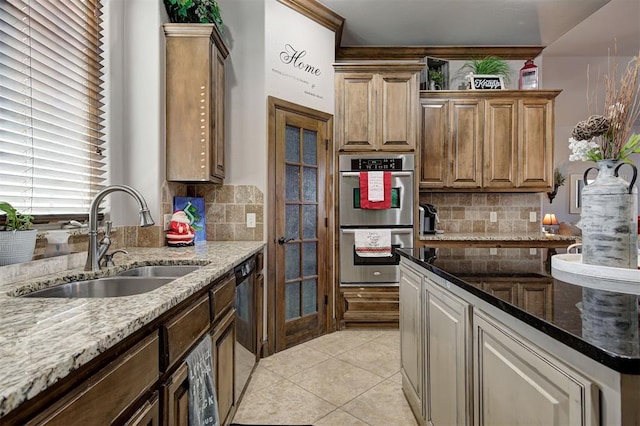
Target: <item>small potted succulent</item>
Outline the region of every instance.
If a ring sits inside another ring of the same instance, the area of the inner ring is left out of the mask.
[[[25,262],[32,260],[37,236],[37,231],[31,229],[33,217],[29,215],[19,213],[9,202],[0,202],[0,212],[4,212],[4,224],[0,224],[0,266]]]
[[[170,19],[171,23],[215,24],[220,33],[223,34],[223,23],[218,3],[214,0],[164,0],[165,7]]]
[[[443,72],[436,70],[429,70],[428,72],[428,76],[430,83],[429,91],[430,90],[438,90],[443,88],[444,79],[444,75]]]

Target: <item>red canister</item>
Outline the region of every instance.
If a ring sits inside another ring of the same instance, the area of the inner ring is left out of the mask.
[[[519,78],[519,89],[538,89],[538,67],[534,63],[532,59],[526,61],[524,66],[520,69]]]

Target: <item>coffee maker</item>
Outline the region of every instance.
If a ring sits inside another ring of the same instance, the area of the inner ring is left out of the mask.
[[[437,225],[439,222],[439,220],[436,207],[430,204],[419,204],[419,231],[420,235],[433,234],[437,233]]]

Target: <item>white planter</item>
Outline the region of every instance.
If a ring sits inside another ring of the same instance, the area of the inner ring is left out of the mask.
[[[37,230],[29,230],[25,231],[0,231],[0,266],[31,261],[32,260],[35,248],[37,234]]]

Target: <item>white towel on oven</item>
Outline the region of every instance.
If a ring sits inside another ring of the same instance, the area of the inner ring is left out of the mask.
[[[367,200],[373,202],[377,202],[384,201],[384,171],[373,171],[368,173],[367,177],[368,183],[368,189]]]
[[[391,234],[391,229],[355,229],[355,250],[357,255],[361,257],[392,257]]]

